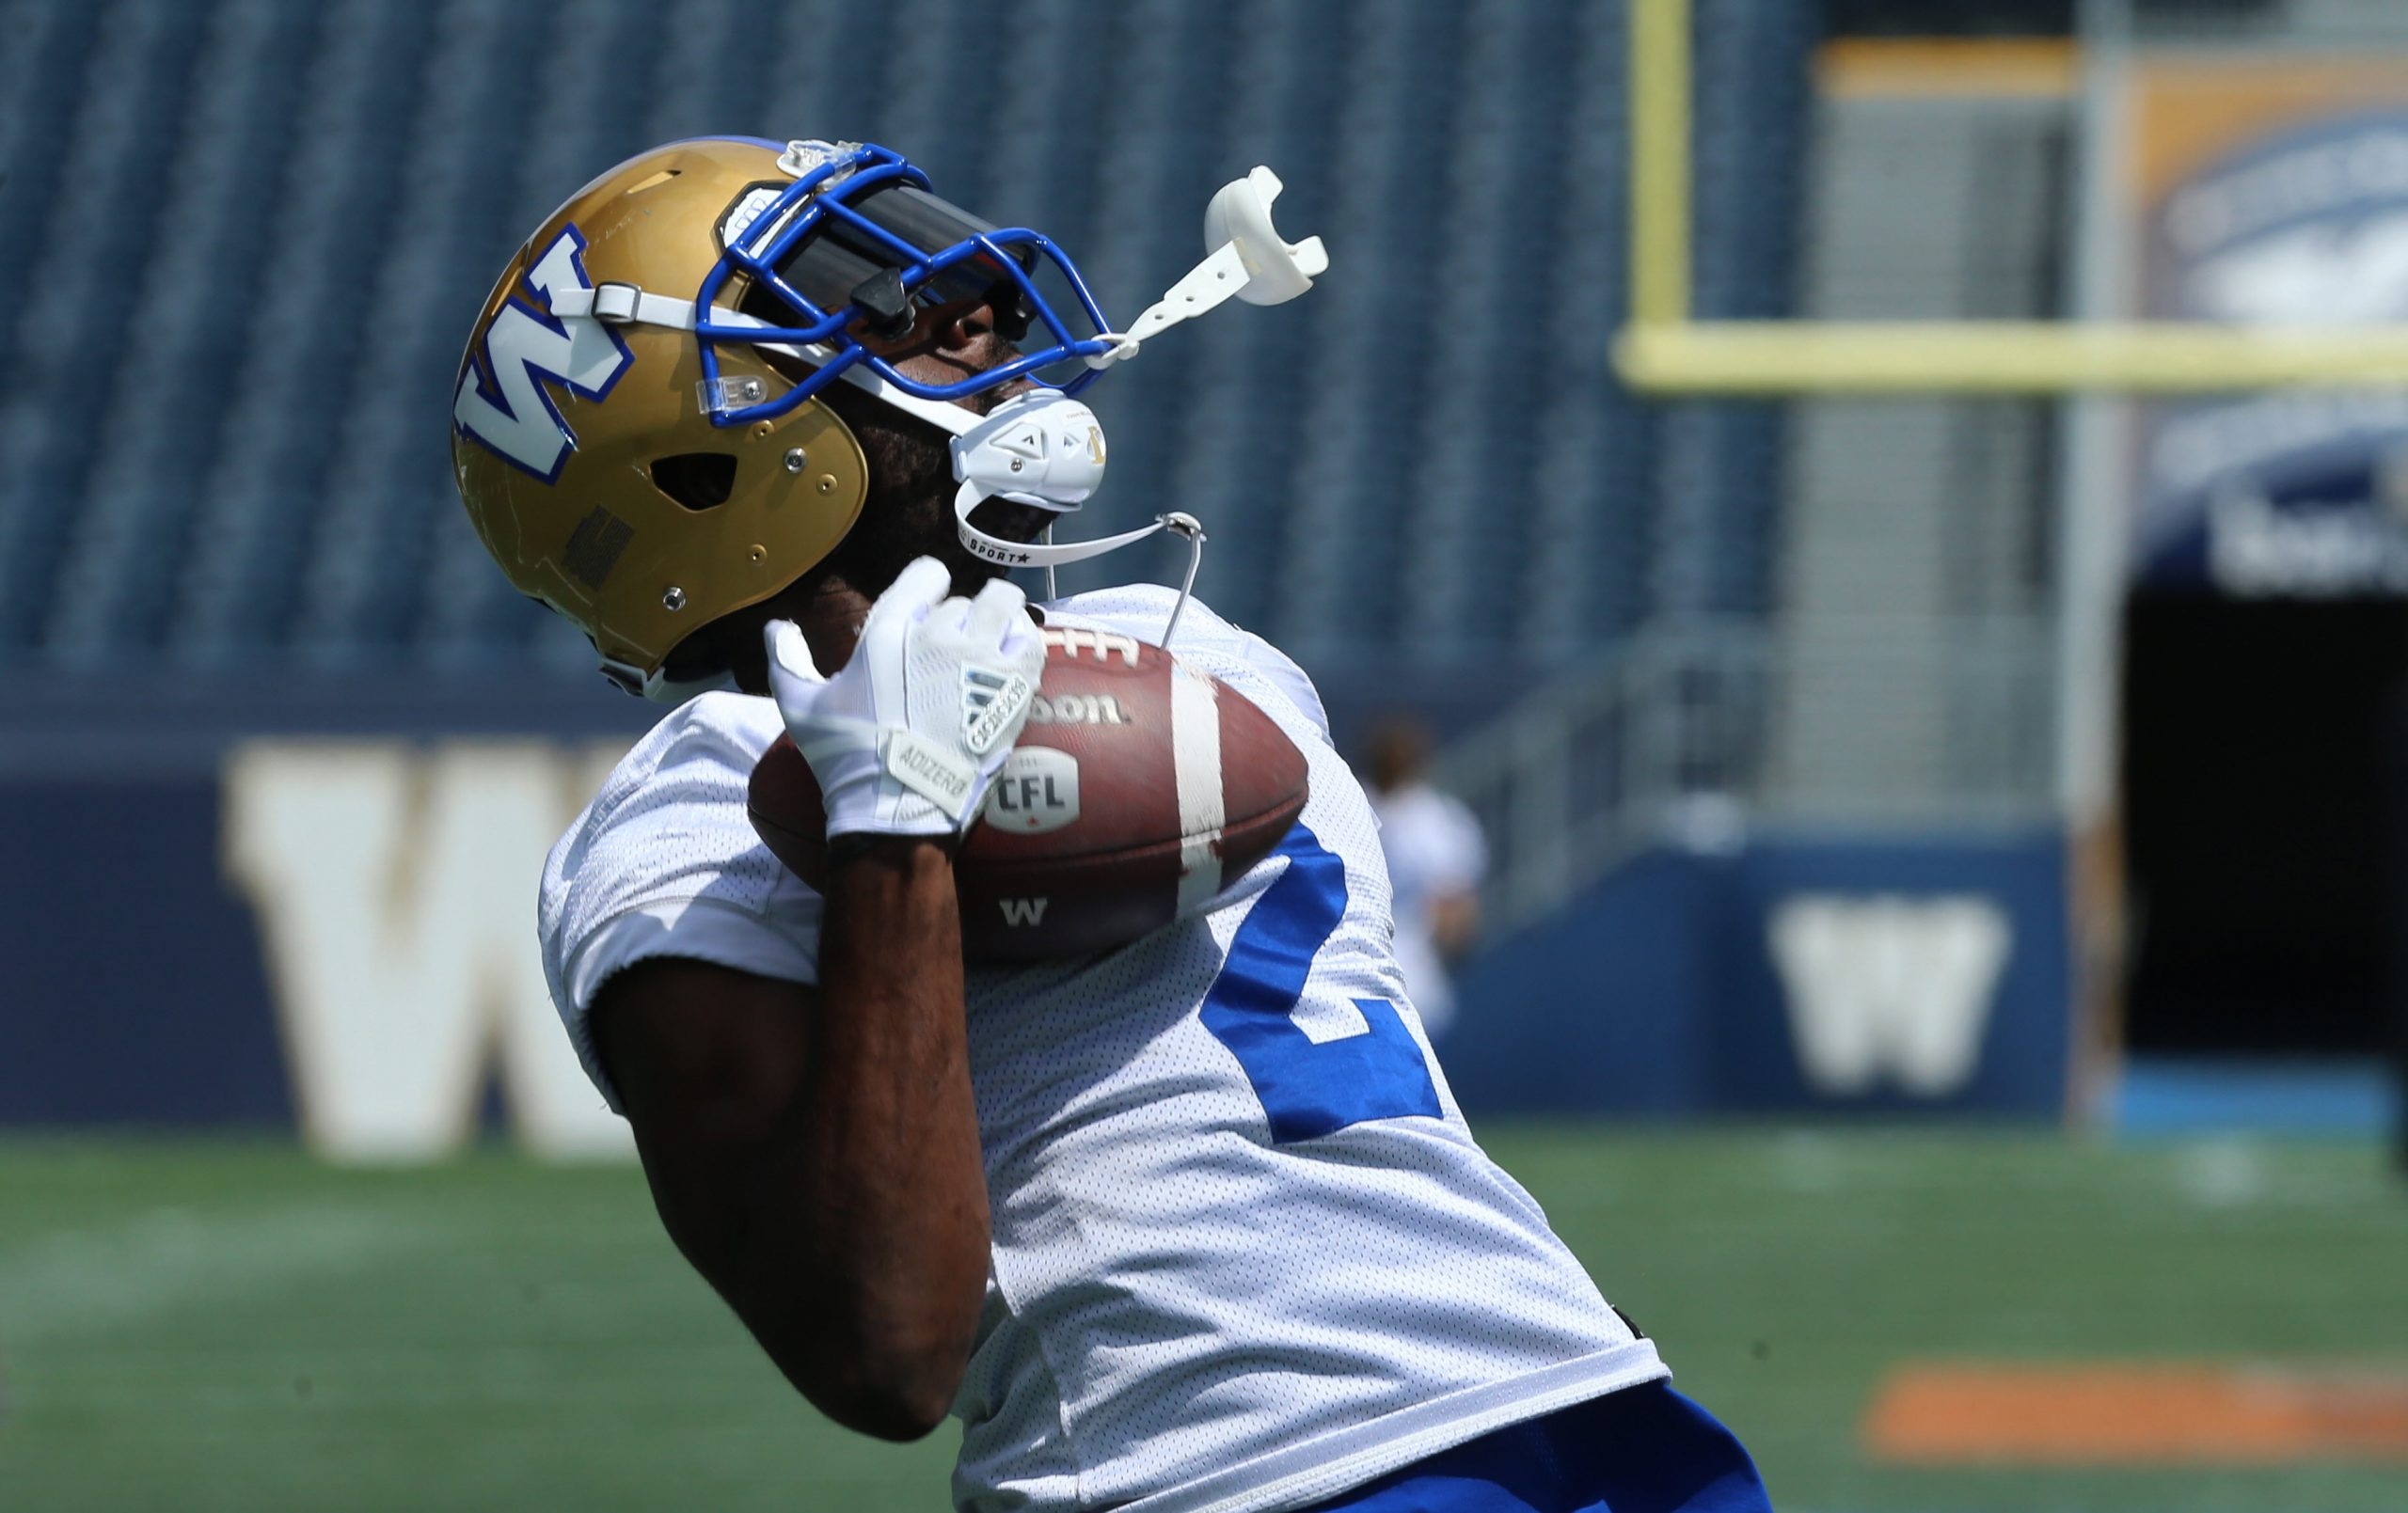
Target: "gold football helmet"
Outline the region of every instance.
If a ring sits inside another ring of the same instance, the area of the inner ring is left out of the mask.
[[[1099,541],[1053,544],[999,541],[970,524],[976,504],[998,496],[1069,512],[1101,481],[1102,431],[1075,395],[1149,336],[1232,296],[1265,305],[1294,297],[1327,264],[1317,239],[1290,246],[1273,233],[1266,207],[1280,186],[1267,168],[1224,188],[1206,215],[1208,259],[1122,334],[1113,330],[1069,257],[1036,230],[994,227],[930,194],[927,177],[891,150],[865,144],[717,137],[673,142],[611,168],[554,212],[507,267],[478,316],[455,387],[452,450],[456,482],[477,531],[513,583],[585,629],[611,680],[630,691],[673,699],[724,672],[673,654],[696,630],[780,591],[826,559],[858,518],[870,485],[861,444],[819,394],[840,379],[951,434],[958,532],[967,548],[1004,567],[1046,567],[1101,554],[1168,528],[1202,539],[1182,514]],[[914,381],[866,344],[910,334],[923,307],[983,299],[1019,355],[950,385]],[[957,402],[1042,370],[1071,375],[976,415]],[[1049,266],[1068,291],[1047,297],[1034,276]]]
[[[457,386],[452,454],[458,488],[483,542],[514,583],[585,630],[615,683],[657,692],[670,652],[695,628],[776,593],[826,557],[855,521],[868,489],[867,467],[859,442],[823,402],[735,427],[717,426],[696,397],[705,375],[694,334],[673,327],[562,315],[562,294],[612,285],[696,291],[721,258],[714,229],[750,186],[777,178],[779,149],[740,140],[681,141],[630,160],[584,186],[547,219],[507,267],[481,311]],[[718,355],[722,384],[748,390],[789,387],[753,347],[731,344]]]

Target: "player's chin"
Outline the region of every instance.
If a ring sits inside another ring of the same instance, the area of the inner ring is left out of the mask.
[[[991,496],[975,507],[971,512],[970,523],[981,530],[1004,540],[1021,543],[1034,542],[1054,519],[1054,512],[1035,505]]]

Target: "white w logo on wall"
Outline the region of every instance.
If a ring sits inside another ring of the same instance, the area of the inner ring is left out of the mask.
[[[228,764],[225,796],[225,865],[256,906],[304,1135],[314,1151],[343,1159],[422,1159],[456,1150],[472,1138],[488,1068],[498,1060],[512,1122],[522,1143],[544,1155],[615,1155],[632,1149],[626,1125],[609,1112],[578,1064],[551,1006],[536,941],[535,899],[543,861],[553,840],[601,781],[621,748],[576,752],[539,743],[459,742],[421,753],[402,743],[261,742],[241,749]]]
[[[454,419],[458,429],[505,459],[547,482],[555,480],[576,439],[544,386],[547,381],[562,384],[581,398],[598,401],[606,396],[632,360],[626,347],[608,326],[587,316],[557,319],[548,312],[560,292],[592,289],[580,261],[585,241],[573,225],[561,231],[522,280],[545,302],[539,308],[515,294],[500,309],[473,351],[475,359],[461,376],[455,398]]]
[[[1806,1080],[1819,1092],[1843,1095],[1867,1093],[1886,1075],[1907,1093],[1940,1097],[1964,1086],[1973,1073],[1999,979],[2012,948],[2012,929],[2005,912],[1991,900],[1971,895],[1922,899],[1808,895],[1782,902],[1772,913],[1768,940],[1785,992],[1793,1034]]]

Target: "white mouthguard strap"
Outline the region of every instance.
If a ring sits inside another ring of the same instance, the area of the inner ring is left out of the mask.
[[[1101,556],[1166,531],[1182,537],[1189,543],[1189,555],[1179,597],[1167,621],[1161,644],[1166,647],[1193,591],[1207,537],[1196,518],[1180,511],[1165,513],[1148,526],[1103,538],[1070,544],[1053,544],[1050,524],[1041,542],[1015,543],[987,533],[969,524],[969,514],[983,499],[974,495],[974,485],[965,482],[956,500],[957,533],[966,548],[984,559],[1008,568],[1034,567],[1046,571],[1048,600],[1060,597],[1053,575],[1057,567]],[[1016,500],[1044,508],[1059,509],[1047,501],[1032,497]],[[1015,499],[1011,494],[991,496]]]
[[[1105,335],[1113,349],[1086,360],[1089,367],[1099,369],[1137,355],[1142,341],[1180,323],[1210,311],[1235,295],[1254,305],[1277,305],[1305,292],[1330,265],[1325,247],[1318,236],[1291,244],[1279,237],[1273,224],[1270,207],[1284,186],[1269,166],[1257,166],[1246,178],[1230,181],[1215,194],[1205,215],[1204,233],[1209,255],[1123,331]]]

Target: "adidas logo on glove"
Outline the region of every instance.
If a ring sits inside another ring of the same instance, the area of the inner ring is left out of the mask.
[[[974,754],[984,755],[991,749],[1006,731],[1012,729],[1032,700],[1034,688],[1024,676],[975,667],[964,667],[961,670],[963,688],[963,745]]]

